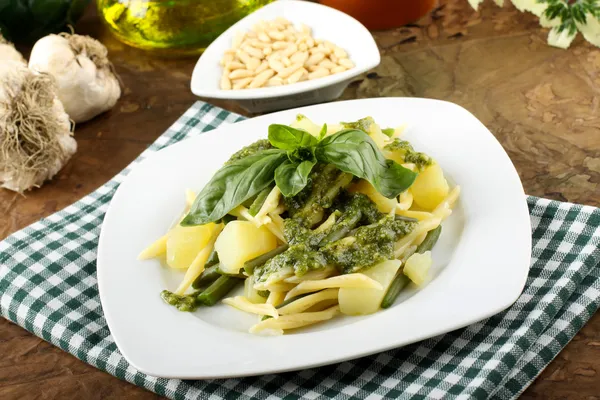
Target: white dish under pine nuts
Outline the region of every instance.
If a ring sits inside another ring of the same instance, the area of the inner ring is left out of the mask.
[[[278,86],[297,83],[307,80],[317,79],[343,72],[354,67],[354,63],[348,58],[348,54],[345,50],[328,40],[313,37],[311,27],[305,24],[296,27],[288,20],[282,17],[269,21],[260,21],[247,32],[236,32],[232,40],[231,48],[225,52],[220,62],[223,68],[220,84],[221,90],[230,90],[249,89]]]
[[[367,29],[355,19],[337,10],[315,3],[303,1],[286,0],[273,2],[239,21],[222,34],[208,47],[195,66],[191,82],[191,91],[199,97],[230,100],[250,112],[264,112],[329,101],[338,98],[353,78],[377,66],[380,61],[380,54],[374,39]],[[287,60],[282,58],[278,60],[284,67],[274,62],[275,69],[270,65],[266,56],[261,59],[259,51],[264,53],[266,46],[260,47],[260,37],[242,38],[236,34],[249,32],[257,24],[278,20],[286,19],[297,29],[302,30],[302,23],[311,29],[311,37],[316,44],[310,48],[333,50],[326,57],[316,56],[307,66],[301,48],[301,43],[307,44],[308,58],[319,51],[310,52],[307,41],[295,43],[296,49],[283,38],[275,32],[275,38],[270,37],[272,46],[267,52],[286,51]],[[224,66],[229,63],[227,78],[231,85],[230,90],[223,78]],[[231,51],[237,42],[244,52]],[[301,61],[303,66],[296,68],[289,68]],[[277,85],[276,77],[281,78],[281,84]],[[268,68],[275,73],[265,72]],[[249,72],[248,62],[252,68]]]

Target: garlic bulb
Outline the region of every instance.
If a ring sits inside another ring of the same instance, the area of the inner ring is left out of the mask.
[[[30,70],[47,73],[54,77],[58,86],[58,96],[69,116],[76,122],[84,122],[113,107],[121,94],[119,82],[107,57],[107,48],[91,37],[72,34],[62,34],[58,35],[49,35],[37,41],[32,49],[29,62]]]
[[[9,60],[16,61],[23,63],[26,63],[26,61],[19,51],[15,49],[14,45],[6,40],[1,34],[0,37],[0,61],[5,61]]]
[[[55,93],[56,87],[53,78],[45,74],[39,74],[29,70],[25,64],[17,61],[1,61],[0,69],[0,186],[21,193],[31,188],[41,186],[44,181],[53,177],[76,151],[77,145],[73,138],[69,118]]]

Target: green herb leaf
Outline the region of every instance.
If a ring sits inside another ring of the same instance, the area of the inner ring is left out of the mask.
[[[385,197],[394,198],[410,187],[416,178],[417,174],[403,167],[391,160],[386,159],[372,139],[364,131],[353,129],[348,129],[327,137],[316,146],[315,153],[318,161],[332,164],[341,170],[368,181]]]
[[[218,170],[209,182],[198,195],[189,212],[181,222],[181,226],[189,226],[200,225],[216,221],[225,216],[230,211],[272,184],[274,177],[275,171],[282,163],[288,159],[285,151],[277,149],[268,149],[229,163]]]
[[[391,136],[395,133],[395,129],[393,128],[384,128],[386,129],[382,129],[382,133],[389,137],[393,137]]]
[[[318,142],[318,139],[313,136],[309,133],[305,131],[296,129],[289,126],[277,124],[270,124],[268,131],[268,137],[271,144],[280,149],[293,151],[299,148],[303,148],[315,146]]]
[[[309,160],[303,161],[299,163],[287,160],[275,170],[275,181],[277,186],[285,197],[292,197],[299,193],[307,184],[309,175],[316,162],[317,161]]]
[[[327,125],[328,124],[324,123],[319,134],[319,141],[323,139],[326,136],[327,132]]]

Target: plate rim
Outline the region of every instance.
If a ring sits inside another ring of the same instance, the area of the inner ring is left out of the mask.
[[[440,105],[452,108],[478,123],[487,133],[486,140],[493,139],[493,145],[489,148],[510,162],[510,168],[505,172],[511,180],[519,183],[514,198],[519,194],[522,203],[520,212],[525,214],[520,217],[520,226],[522,238],[521,251],[526,247],[527,259],[525,263],[525,253],[520,256],[523,263],[521,281],[516,286],[517,290],[494,308],[485,313],[480,312],[477,316],[451,326],[447,326],[437,331],[430,331],[421,335],[414,335],[410,342],[396,341],[362,350],[328,357],[319,361],[308,363],[304,361],[286,366],[277,366],[256,371],[243,370],[231,373],[224,372],[202,373],[195,371],[176,371],[169,373],[153,366],[146,365],[130,353],[120,334],[114,334],[121,328],[115,329],[115,320],[112,315],[113,309],[107,309],[107,287],[104,263],[107,230],[106,223],[102,224],[99,241],[97,262],[100,299],[108,326],[118,348],[130,364],[141,372],[157,377],[191,379],[204,379],[249,376],[288,371],[320,366],[357,358],[402,346],[463,327],[491,316],[509,307],[521,294],[526,281],[531,251],[531,231],[529,215],[524,191],[518,174],[510,159],[498,141],[480,121],[465,109],[453,103],[438,100],[414,98],[377,98],[373,99],[362,99],[309,106],[275,113],[220,127],[196,137],[179,142],[158,151],[137,164],[118,188],[106,212],[105,221],[110,218],[123,190],[129,181],[134,179],[145,164],[150,163],[157,155],[177,146],[181,147],[188,140],[200,140],[207,135],[217,135],[220,130],[235,130],[246,122],[258,119],[263,120],[271,120],[278,115],[299,112],[310,113],[310,109],[325,108],[353,103],[402,102],[421,102]],[[257,343],[265,339],[277,347],[284,342],[279,338],[259,338]],[[234,336],[219,330],[222,337]],[[430,286],[442,280],[438,279],[430,283]]]

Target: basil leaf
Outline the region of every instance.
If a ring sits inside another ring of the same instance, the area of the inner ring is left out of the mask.
[[[294,150],[303,147],[310,147],[314,146],[319,142],[316,138],[306,131],[296,129],[289,126],[277,124],[273,124],[269,126],[268,133],[268,137],[271,144],[276,147],[285,150]]]
[[[389,137],[393,137],[391,136],[395,133],[395,129],[393,128],[384,128],[386,129],[382,129],[382,133]]]
[[[319,134],[319,141],[323,139],[326,136],[327,132],[327,125],[328,124],[324,123],[321,130]]]
[[[372,139],[364,131],[353,129],[347,129],[325,138],[316,147],[315,154],[318,161],[332,164],[341,170],[368,181],[385,197],[394,198],[410,187],[416,178],[417,174],[403,167],[391,160],[386,159]]]
[[[182,226],[200,225],[219,220],[230,211],[272,184],[275,171],[287,158],[286,152],[278,149],[268,149],[231,162],[220,168],[198,195],[189,212],[181,222]]]
[[[316,162],[317,161],[309,160],[303,161],[299,163],[287,160],[275,170],[275,181],[277,186],[285,197],[292,197],[299,193],[307,184],[309,175]]]

